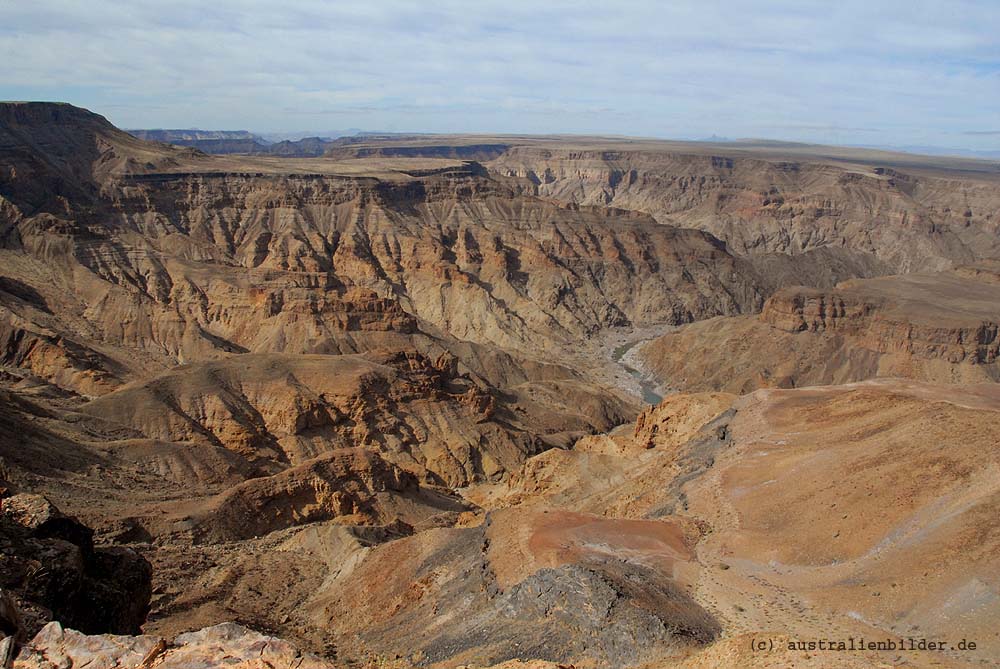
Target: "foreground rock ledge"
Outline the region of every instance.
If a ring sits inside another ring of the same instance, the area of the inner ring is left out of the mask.
[[[231,669],[282,667],[298,669],[328,669],[334,666],[314,656],[299,651],[295,646],[280,639],[255,632],[234,623],[224,623],[178,636],[171,644],[162,638],[148,635],[134,636],[100,635],[90,636],[64,628],[56,621],[45,626],[34,639],[23,648],[13,663],[14,669],[63,669],[86,666],[91,669],[144,668],[153,666],[163,669],[172,669],[225,666]]]

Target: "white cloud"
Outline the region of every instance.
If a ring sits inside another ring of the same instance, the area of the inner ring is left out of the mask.
[[[192,126],[269,130],[348,127],[431,131],[586,132],[678,136],[767,136],[819,141],[949,144],[971,148],[995,148],[996,136],[968,134],[993,127],[1000,103],[1000,5],[992,0],[977,2],[711,2],[707,0],[674,2],[406,2],[391,0],[355,3],[302,0],[281,3],[229,0],[169,3],[50,0],[0,2],[0,97],[62,99],[95,109],[123,127]]]

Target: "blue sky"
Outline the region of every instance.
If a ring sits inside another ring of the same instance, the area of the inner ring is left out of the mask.
[[[353,127],[374,130],[449,132],[595,133],[686,138],[761,137],[830,143],[943,146],[984,150],[1000,150],[1000,1],[954,2],[885,1],[663,2],[378,1],[358,2],[289,1],[109,2],[97,0],[0,0],[0,99],[55,99],[89,107],[123,127],[191,127],[269,131],[327,130]]]

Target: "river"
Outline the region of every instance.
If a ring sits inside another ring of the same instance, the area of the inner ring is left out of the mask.
[[[657,385],[647,377],[643,373],[627,364],[622,360],[626,353],[638,344],[648,340],[643,339],[639,339],[624,344],[615,348],[612,355],[612,359],[633,377],[635,378],[641,389],[642,398],[645,403],[654,405],[658,404],[662,401],[663,396],[657,392]]]

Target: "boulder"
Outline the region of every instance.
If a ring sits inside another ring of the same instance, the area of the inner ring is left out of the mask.
[[[4,589],[0,603],[0,624],[5,634],[15,634],[19,625],[22,637],[34,634],[49,621],[56,620],[89,633],[112,632],[126,634],[136,634],[145,620],[149,607],[152,570],[147,560],[130,549],[122,547],[94,547],[92,530],[75,519],[62,513],[44,496],[20,493],[0,501],[0,542],[5,558],[0,564],[0,588]]]

